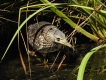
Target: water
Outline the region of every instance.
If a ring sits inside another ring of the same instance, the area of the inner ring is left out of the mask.
[[[72,80],[76,80],[77,78],[78,68],[80,64],[82,59],[83,59],[84,55],[94,47],[97,45],[95,44],[79,44],[81,45],[76,45],[76,51],[74,51],[73,56],[67,56],[59,71],[57,72],[55,72],[57,68],[60,61],[57,61],[57,62],[52,69],[50,73],[49,70],[49,68],[45,68],[44,66],[38,66],[36,65],[41,64],[40,62],[35,59],[35,57],[30,57],[31,59],[31,64],[30,64],[32,72],[31,77],[31,79],[30,79],[29,74],[25,75],[24,70],[21,64],[21,62],[19,56],[17,57],[19,58],[14,59],[10,59],[0,64],[0,80]],[[101,49],[94,53],[90,59],[85,70],[84,79],[85,80],[106,80],[106,48],[102,48],[104,49]],[[28,61],[27,56],[23,56],[24,61],[27,68],[27,72],[29,70],[28,67]],[[60,54],[59,58],[61,56]],[[51,66],[51,64],[48,65]]]

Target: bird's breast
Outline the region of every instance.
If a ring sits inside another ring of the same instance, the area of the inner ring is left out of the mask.
[[[51,23],[47,22],[38,22],[40,23],[36,23],[34,24],[29,26],[28,29],[28,40],[31,46],[36,50],[41,53],[48,53],[57,51],[61,48],[62,44],[55,43],[54,40],[54,32],[58,31],[58,30],[55,25],[54,27]]]

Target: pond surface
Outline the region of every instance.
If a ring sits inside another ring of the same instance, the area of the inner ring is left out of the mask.
[[[77,78],[78,68],[80,64],[82,59],[83,59],[84,55],[94,47],[98,45],[96,44],[79,44],[81,45],[76,45],[76,49],[73,54],[73,56],[66,56],[66,60],[65,58],[64,62],[61,67],[56,73],[56,71],[61,60],[56,62],[52,68],[51,71],[49,71],[50,69],[42,65],[40,65],[41,63],[34,58],[36,57],[30,57],[31,59],[31,65],[30,63],[31,69],[31,79],[30,78],[28,69],[29,70],[28,65],[29,67],[29,65],[28,61],[27,56],[23,56],[24,61],[28,72],[28,74],[26,76],[24,70],[21,64],[20,58],[12,59],[12,60],[10,59],[0,64],[0,80],[72,80],[76,80]],[[87,65],[84,76],[84,80],[106,80],[106,48],[102,48],[104,49],[101,49],[95,53],[94,54],[90,59]],[[48,63],[49,68],[52,64],[53,63]]]

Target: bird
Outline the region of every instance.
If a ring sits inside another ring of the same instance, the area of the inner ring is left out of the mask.
[[[62,47],[63,46],[68,46],[69,48],[73,48],[73,47],[67,40],[65,34],[61,31],[55,26],[51,23],[46,21],[42,21],[40,22],[39,22],[32,24],[28,26],[28,41],[30,45],[31,45],[34,50],[40,53],[44,56],[46,56],[47,53],[56,52],[54,51],[59,51]]]

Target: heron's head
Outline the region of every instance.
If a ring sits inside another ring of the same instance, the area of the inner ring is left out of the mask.
[[[53,37],[54,35],[54,41],[57,43],[67,46],[71,48],[73,48],[73,47],[66,39],[65,34],[61,31],[57,29],[54,33]]]
[[[53,36],[52,37],[52,40],[56,43],[57,43],[67,46],[71,48],[73,48],[73,47],[66,39],[65,34],[54,26],[51,27],[53,28],[49,28],[49,35]]]

